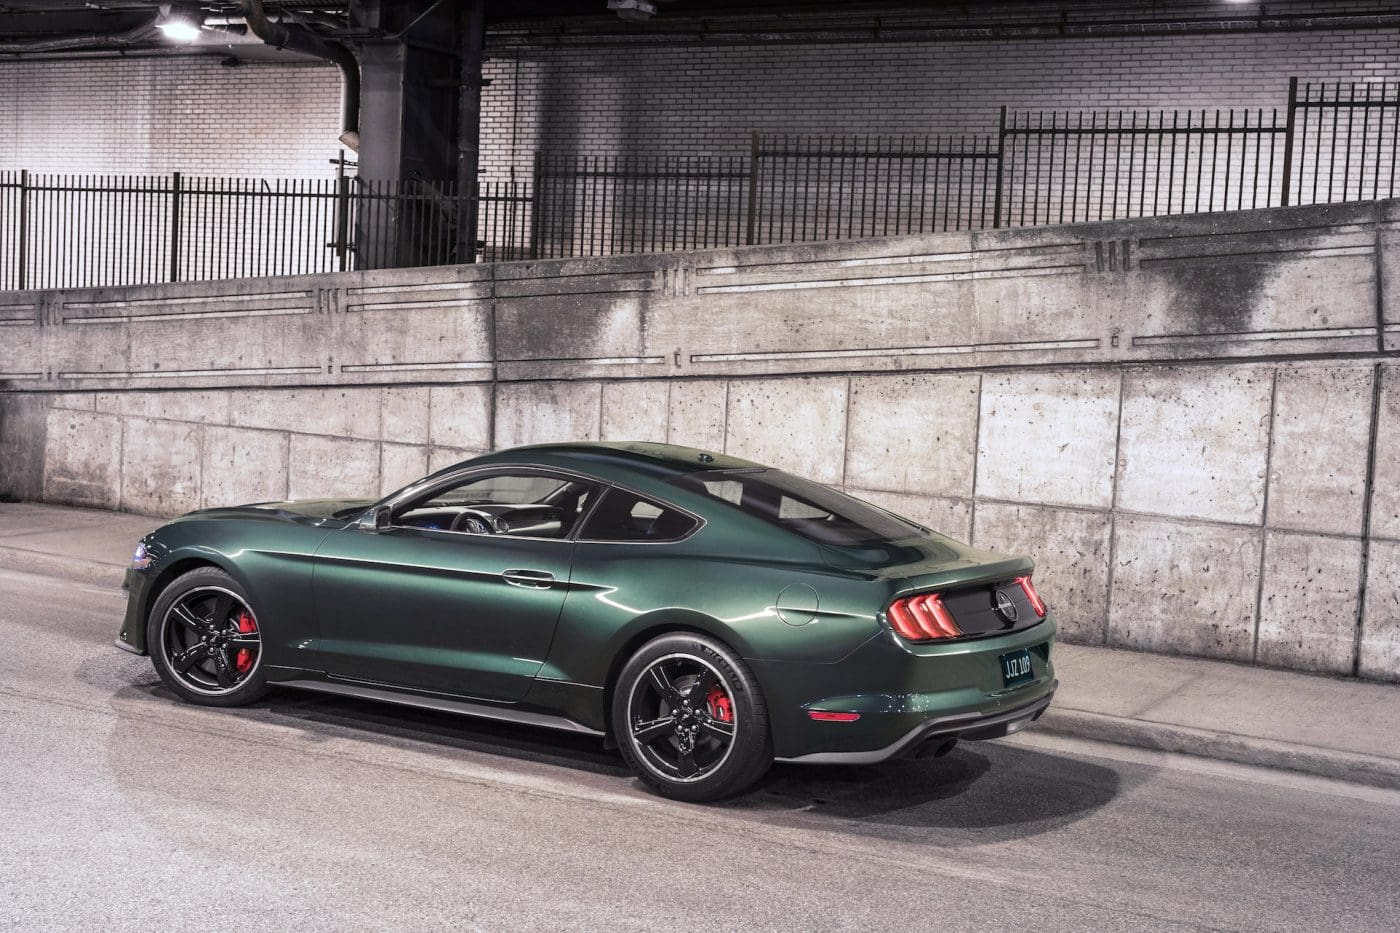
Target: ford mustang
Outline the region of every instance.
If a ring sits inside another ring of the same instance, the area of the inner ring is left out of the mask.
[[[958,740],[993,739],[1017,731],[1042,715],[1056,688],[1051,659],[1055,626],[1032,582],[1032,561],[975,549],[828,487],[734,457],[670,445],[573,443],[516,448],[478,457],[430,475],[379,501],[311,500],[200,510],[169,522],[140,540],[126,580],[128,608],[116,645],[149,657],[168,689],[186,701],[218,707],[251,704],[275,686],[302,688],[596,735],[615,745],[641,780],[660,794],[690,801],[714,800],[749,788],[773,762],[864,763],[947,753]]]

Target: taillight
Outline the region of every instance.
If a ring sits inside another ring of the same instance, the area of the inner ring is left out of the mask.
[[[930,593],[915,595],[898,599],[890,606],[887,614],[893,628],[904,639],[917,642],[960,637],[962,633],[939,594]]]
[[[1031,576],[1027,575],[1016,578],[1015,582],[1020,585],[1024,593],[1030,602],[1035,612],[1041,617],[1045,617],[1047,613],[1046,605],[1038,594],[1032,583]]]

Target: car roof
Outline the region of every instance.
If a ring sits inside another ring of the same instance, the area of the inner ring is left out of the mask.
[[[573,467],[587,473],[606,474],[609,467],[628,473],[640,473],[666,478],[697,472],[745,469],[765,469],[764,465],[725,454],[677,445],[648,442],[586,442],[585,441],[522,446],[502,450],[474,459],[470,463],[512,462],[545,463],[556,466]]]

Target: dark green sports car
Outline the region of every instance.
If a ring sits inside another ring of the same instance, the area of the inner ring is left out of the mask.
[[[888,512],[814,483],[734,457],[668,445],[575,443],[517,448],[479,457],[431,475],[380,501],[273,502],[193,512],[143,538],[127,577],[129,604],[117,645],[149,656],[165,684],[186,701],[223,707],[251,703],[279,684],[598,735],[616,744],[641,779],[661,794],[687,800],[712,800],[748,788],[773,762],[862,763],[946,753],[957,740],[1005,737],[1042,715],[1056,687],[1050,656],[1056,629],[1031,581],[1032,561],[973,549]]]

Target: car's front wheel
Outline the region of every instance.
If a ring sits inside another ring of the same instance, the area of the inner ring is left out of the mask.
[[[715,800],[742,792],[753,784],[772,764],[772,750],[766,706],[757,682],[739,657],[718,641],[698,634],[674,633],[658,637],[641,647],[628,661],[619,675],[612,703],[612,729],[627,763],[648,786],[667,797],[694,802]]]
[[[233,706],[248,704],[264,696],[269,690],[262,666],[262,630],[242,586],[234,578],[219,568],[202,567],[181,575],[162,591],[152,607],[147,624],[147,644],[155,669],[166,685],[184,700],[204,705]]]

